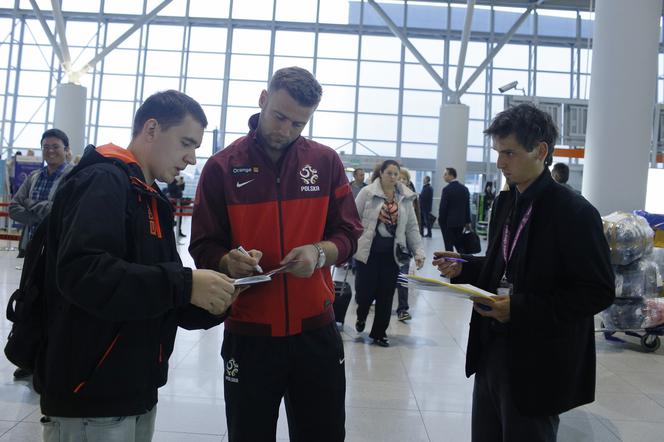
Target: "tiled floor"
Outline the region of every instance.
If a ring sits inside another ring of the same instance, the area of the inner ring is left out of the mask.
[[[458,442],[469,441],[472,382],[464,377],[463,368],[470,310],[470,303],[438,294],[412,293],[410,299],[413,320],[406,325],[393,319],[388,333],[392,341],[390,349],[371,346],[366,335],[354,332],[354,302],[349,310],[343,335],[346,351],[347,385],[347,441],[404,441]],[[558,441],[570,442],[652,442],[664,440],[664,349],[652,354],[643,353],[635,339],[625,344],[610,343],[598,336],[598,377],[596,402],[565,414],[562,418]],[[223,385],[219,352],[222,329],[218,328],[204,332],[179,331],[172,360],[169,383],[161,389],[158,409],[156,442],[198,442],[225,441],[226,428],[224,413]],[[15,382],[12,378],[13,367],[0,354],[0,441],[40,441],[38,398],[26,381]],[[0,252],[0,304],[3,309],[7,299],[18,283],[20,273],[15,267],[21,263],[15,258],[16,252]],[[289,440],[283,406],[277,434],[281,440]],[[442,240],[437,231],[434,238],[426,240],[428,253],[441,248]],[[3,346],[10,327],[3,314],[0,323],[0,342]],[[184,243],[181,249],[184,260],[191,263]],[[435,270],[427,265],[422,273],[435,276]]]

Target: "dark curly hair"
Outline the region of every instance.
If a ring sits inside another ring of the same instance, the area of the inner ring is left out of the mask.
[[[514,133],[516,139],[528,152],[532,152],[539,142],[546,142],[548,147],[548,152],[545,161],[546,168],[552,164],[554,148],[559,135],[558,130],[550,115],[537,108],[531,104],[524,103],[507,109],[499,113],[494,119],[489,127],[484,130],[484,135],[501,138],[505,138]]]

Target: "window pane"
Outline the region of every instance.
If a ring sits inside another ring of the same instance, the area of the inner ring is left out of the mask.
[[[570,62],[571,64],[571,48],[552,47],[540,46],[537,49],[537,70],[569,72],[571,69]]]
[[[222,98],[223,82],[219,80],[201,79],[187,79],[185,93],[193,98],[202,104],[212,104],[217,105],[221,104]]]
[[[305,32],[277,31],[275,38],[275,55],[309,56],[309,57],[313,56],[314,50],[314,33]]]
[[[479,148],[469,147],[467,151],[467,161],[483,162],[483,149]]]
[[[331,84],[354,85],[356,84],[356,76],[357,62],[353,61],[325,60],[318,60],[317,67],[317,74],[316,76],[319,82],[323,84]]]
[[[465,66],[478,66],[486,59],[486,44],[482,42],[471,42],[468,43],[466,54]],[[457,65],[461,46],[461,41],[450,41],[450,58],[449,60],[451,65]]]
[[[153,51],[147,51],[146,70],[146,75],[180,76],[182,58],[182,52]]]
[[[189,16],[194,17],[228,18],[230,4],[230,0],[216,0],[212,2],[208,0],[189,0],[190,3],[189,8]]]
[[[123,23],[107,23],[107,45],[114,41],[128,30],[132,25]],[[119,48],[127,48],[136,49],[140,46],[141,31],[135,32],[129,37],[120,44]]]
[[[21,63],[21,69],[50,70],[51,64],[52,50],[49,46],[24,45],[22,52]],[[8,54],[0,56],[3,67],[5,67],[8,59]],[[9,48],[9,45],[4,44],[0,47]],[[57,66],[58,61],[55,58],[54,62]],[[14,54],[16,54],[16,48],[14,48]]]
[[[131,128],[118,128],[104,127],[100,126],[97,130],[97,135],[95,141],[96,145],[103,145],[108,143],[112,143],[121,146],[126,146],[131,138]]]
[[[470,109],[469,118],[484,119],[485,109],[485,95],[467,94],[469,93],[463,95],[460,99],[461,103],[468,105]]]
[[[362,155],[377,155],[376,162],[377,163],[381,162],[381,157],[396,157],[396,142],[382,142],[370,140],[359,140],[356,149],[356,153]]]
[[[425,59],[425,60],[431,64],[444,64],[444,41],[442,40],[427,39],[411,38],[410,41],[415,46],[418,51]],[[413,56],[409,50],[405,50],[405,59],[407,62],[418,63],[417,59]]]
[[[46,119],[46,100],[43,98],[19,97],[18,100],[16,110],[16,121],[23,122],[44,122]]]
[[[416,144],[402,143],[401,148],[401,156],[408,158],[419,158],[430,159],[435,160],[437,155],[437,145],[433,144]]]
[[[235,79],[242,79],[268,81],[267,80],[269,65],[269,58],[265,56],[237,55],[232,55],[231,60],[230,78]]]
[[[360,84],[366,86],[374,86],[395,87],[399,87],[400,69],[399,63],[390,63],[368,62],[362,61],[360,69]]]
[[[358,138],[381,140],[396,140],[397,120],[397,116],[366,115],[360,114],[358,115],[357,132]]]
[[[468,136],[468,145],[483,146],[484,144],[485,137],[483,133],[484,127],[484,123],[479,121],[475,121],[471,120],[469,123]]]
[[[228,101],[229,105],[249,106],[258,107],[258,102],[261,91],[267,88],[267,83],[263,82],[235,81],[229,81]]]
[[[99,12],[100,8],[100,0],[63,0],[61,7],[63,11],[86,12],[95,13]]]
[[[420,64],[406,64],[404,67],[404,88],[421,89],[441,91],[441,88],[426,70]],[[443,78],[443,71],[442,66],[434,66],[435,71]]]
[[[178,50],[182,50],[183,44],[183,35],[184,27],[178,26],[149,25],[148,46],[151,49]]]
[[[477,92],[484,93],[486,86],[486,72],[484,69],[481,74],[476,78],[470,86],[467,91],[470,92]],[[462,77],[461,86],[465,85],[466,82],[469,78],[474,72],[475,68],[468,66],[464,68]],[[449,76],[448,85],[453,85],[456,80],[457,67],[449,67]]]
[[[221,107],[219,106],[206,105],[202,104],[202,107],[205,113],[206,117],[208,121],[208,125],[205,131],[209,131],[216,128],[219,128],[221,116]],[[212,139],[211,137],[207,139],[212,143]],[[200,156],[200,152],[197,151],[197,155]]]
[[[398,101],[399,97],[398,90],[366,88],[360,88],[359,93],[359,101],[358,108],[360,112],[391,113],[397,114],[398,110]]]
[[[273,0],[253,0],[251,1],[234,1],[232,5],[232,17],[236,19],[263,20],[272,20],[273,14]]]
[[[227,32],[227,28],[217,27],[213,28],[209,27],[200,27],[196,26],[191,29],[189,48],[191,51],[204,52],[218,52],[225,53],[226,49]],[[209,2],[210,6],[218,2]]]
[[[19,80],[19,95],[26,95],[43,96],[47,95],[49,82],[50,73],[46,72],[22,71],[21,70]],[[52,86],[55,87],[55,81]]]
[[[103,75],[101,98],[106,99],[133,100],[135,96],[136,77],[132,76],[108,75]]]
[[[570,98],[570,75],[537,72],[537,96],[544,97],[551,97]]]
[[[318,40],[318,57],[335,58],[341,58],[355,60],[357,59],[358,49],[358,35],[325,33],[320,33]]]
[[[187,64],[187,68],[188,76],[193,77],[198,77],[220,79],[224,77],[225,54],[198,53],[190,52]]]
[[[103,69],[105,74],[110,73],[131,74],[135,75],[137,71],[138,61],[138,56],[139,52],[136,50],[116,48],[107,55],[103,60]],[[101,67],[101,63],[97,65]]]
[[[310,72],[313,72],[313,58],[291,57],[274,57],[273,69],[276,73],[277,70],[282,68],[296,66],[305,69]]]
[[[387,37],[371,36],[367,35],[362,37],[362,60],[400,61],[401,57],[401,44],[399,39],[395,37]]]
[[[319,11],[319,23],[331,23],[348,24],[349,10],[349,6],[350,2],[345,0],[326,0],[320,2]]]
[[[276,20],[283,21],[306,22],[311,23],[316,21],[317,0],[277,0],[276,5]]]
[[[111,126],[130,127],[133,120],[133,103],[127,102],[101,101],[99,117],[99,125],[104,126]]]
[[[407,115],[418,115],[435,116],[439,115],[442,102],[442,93],[438,92],[410,91],[404,90],[403,113]]]
[[[232,49],[233,53],[258,54],[266,55],[270,53],[271,32],[262,30],[240,29],[234,29],[233,32]],[[250,2],[234,2],[234,4],[244,3],[247,4]]]
[[[354,121],[353,114],[349,113],[338,113],[318,111],[314,114],[313,121],[313,134],[314,138],[319,137],[343,137],[352,138],[353,134]]]
[[[402,122],[402,140],[416,142],[435,143],[438,139],[438,118],[403,117]]]
[[[68,21],[66,24],[66,33],[68,45],[73,46],[96,46],[96,36],[98,28],[97,23],[89,22]],[[102,36],[101,34],[100,43],[103,42],[103,28],[101,28]]]
[[[179,85],[180,81],[179,77],[154,77],[146,76],[144,82],[143,93],[143,97],[146,98],[155,93],[161,91],[172,89],[179,90],[180,86]]]
[[[40,144],[39,143],[41,136],[45,129],[43,123],[41,124],[16,124],[15,131],[15,137],[13,145],[14,148],[33,148],[37,157],[41,157],[41,152],[39,148]]]
[[[529,57],[529,46],[525,45],[507,44],[498,52],[493,61],[493,68],[500,68],[523,69],[528,69]]]
[[[323,95],[318,110],[354,111],[355,101],[355,87],[335,86],[323,86]]]
[[[104,4],[104,13],[127,14],[143,14],[143,1],[105,1]]]

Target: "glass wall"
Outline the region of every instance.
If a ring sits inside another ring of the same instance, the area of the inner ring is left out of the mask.
[[[345,154],[373,158],[397,157],[413,169],[430,170],[437,149],[439,109],[446,97],[431,76],[390,31],[365,0],[276,0],[234,1],[174,0],[159,15],[121,44],[81,80],[88,93],[87,142],[128,144],[132,117],[138,105],[153,92],[171,88],[182,90],[201,102],[210,124],[198,154],[201,163],[212,154],[212,130],[219,129],[219,143],[224,146],[246,133],[248,118],[258,111],[258,99],[272,73],[282,67],[296,65],[313,71],[325,90],[323,100],[304,133]],[[460,99],[470,107],[468,158],[470,173],[488,173],[495,158],[481,131],[504,105],[504,98],[497,88],[516,79],[527,95],[566,98],[588,98],[591,57],[592,14],[580,11],[555,11],[540,9],[529,17]],[[10,149],[37,148],[41,132],[52,124],[56,85],[63,80],[63,71],[28,0],[0,0],[0,130],[4,158]],[[408,34],[411,42],[442,78],[454,89],[466,6],[441,2],[395,1],[380,2],[392,20]],[[62,0],[73,65],[81,65],[127,30],[140,14],[151,11],[160,1],[104,2],[97,0]],[[462,84],[469,78],[522,13],[524,9],[476,6],[471,40],[468,46]],[[37,1],[53,30],[50,1]],[[664,60],[660,60],[659,98],[662,102]]]

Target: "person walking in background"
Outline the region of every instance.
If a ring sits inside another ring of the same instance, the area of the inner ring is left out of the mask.
[[[578,194],[581,192],[579,191],[568,184],[569,176],[569,167],[567,164],[559,162],[554,165],[551,172],[551,175],[554,180],[561,185]]]
[[[19,258],[24,254],[37,226],[50,212],[54,196],[60,181],[73,167],[66,160],[67,154],[70,150],[68,136],[61,130],[54,128],[43,132],[40,143],[43,153],[43,159],[46,164],[43,168],[36,170],[29,175],[16,192],[9,205],[9,214],[11,218],[24,226],[19,246]]]
[[[432,236],[431,230],[434,219],[431,213],[433,200],[433,189],[430,183],[432,179],[428,176],[425,176],[423,180],[424,183],[419,197],[419,201],[421,217],[421,221],[420,234],[424,237],[431,238]],[[427,230],[426,235],[424,230],[425,226]]]
[[[372,301],[376,301],[375,314],[370,336],[375,344],[386,347],[391,344],[385,332],[389,325],[393,299],[400,267],[409,262],[414,257],[418,269],[422,267],[425,258],[413,203],[418,196],[399,181],[400,167],[395,160],[387,160],[374,172],[371,183],[361,191],[355,201],[361,218],[364,231],[358,242],[358,247],[356,255],[357,269],[355,285],[358,302],[356,328],[358,332],[364,331],[368,314]]]
[[[398,320],[403,321],[413,319],[409,312],[408,295],[409,295],[408,288],[398,284],[397,287],[398,301],[397,314]],[[416,193],[414,184],[412,183],[409,171],[404,166],[400,170],[400,183],[409,188],[412,192]],[[413,202],[413,206],[417,218],[420,235],[421,237],[422,227],[421,210],[419,204],[418,197]],[[410,260],[399,268],[400,273],[404,273],[408,274],[410,270],[411,260]]]
[[[351,190],[352,190],[353,198],[356,198],[361,189],[367,185],[365,182],[365,173],[363,169],[358,168],[353,171],[353,180],[350,184]]]
[[[458,251],[460,241],[462,237],[464,226],[470,226],[470,197],[468,188],[462,184],[457,179],[457,173],[454,168],[449,167],[444,170],[443,178],[447,185],[442,189],[438,220],[442,233],[446,251],[453,251],[456,246]]]

